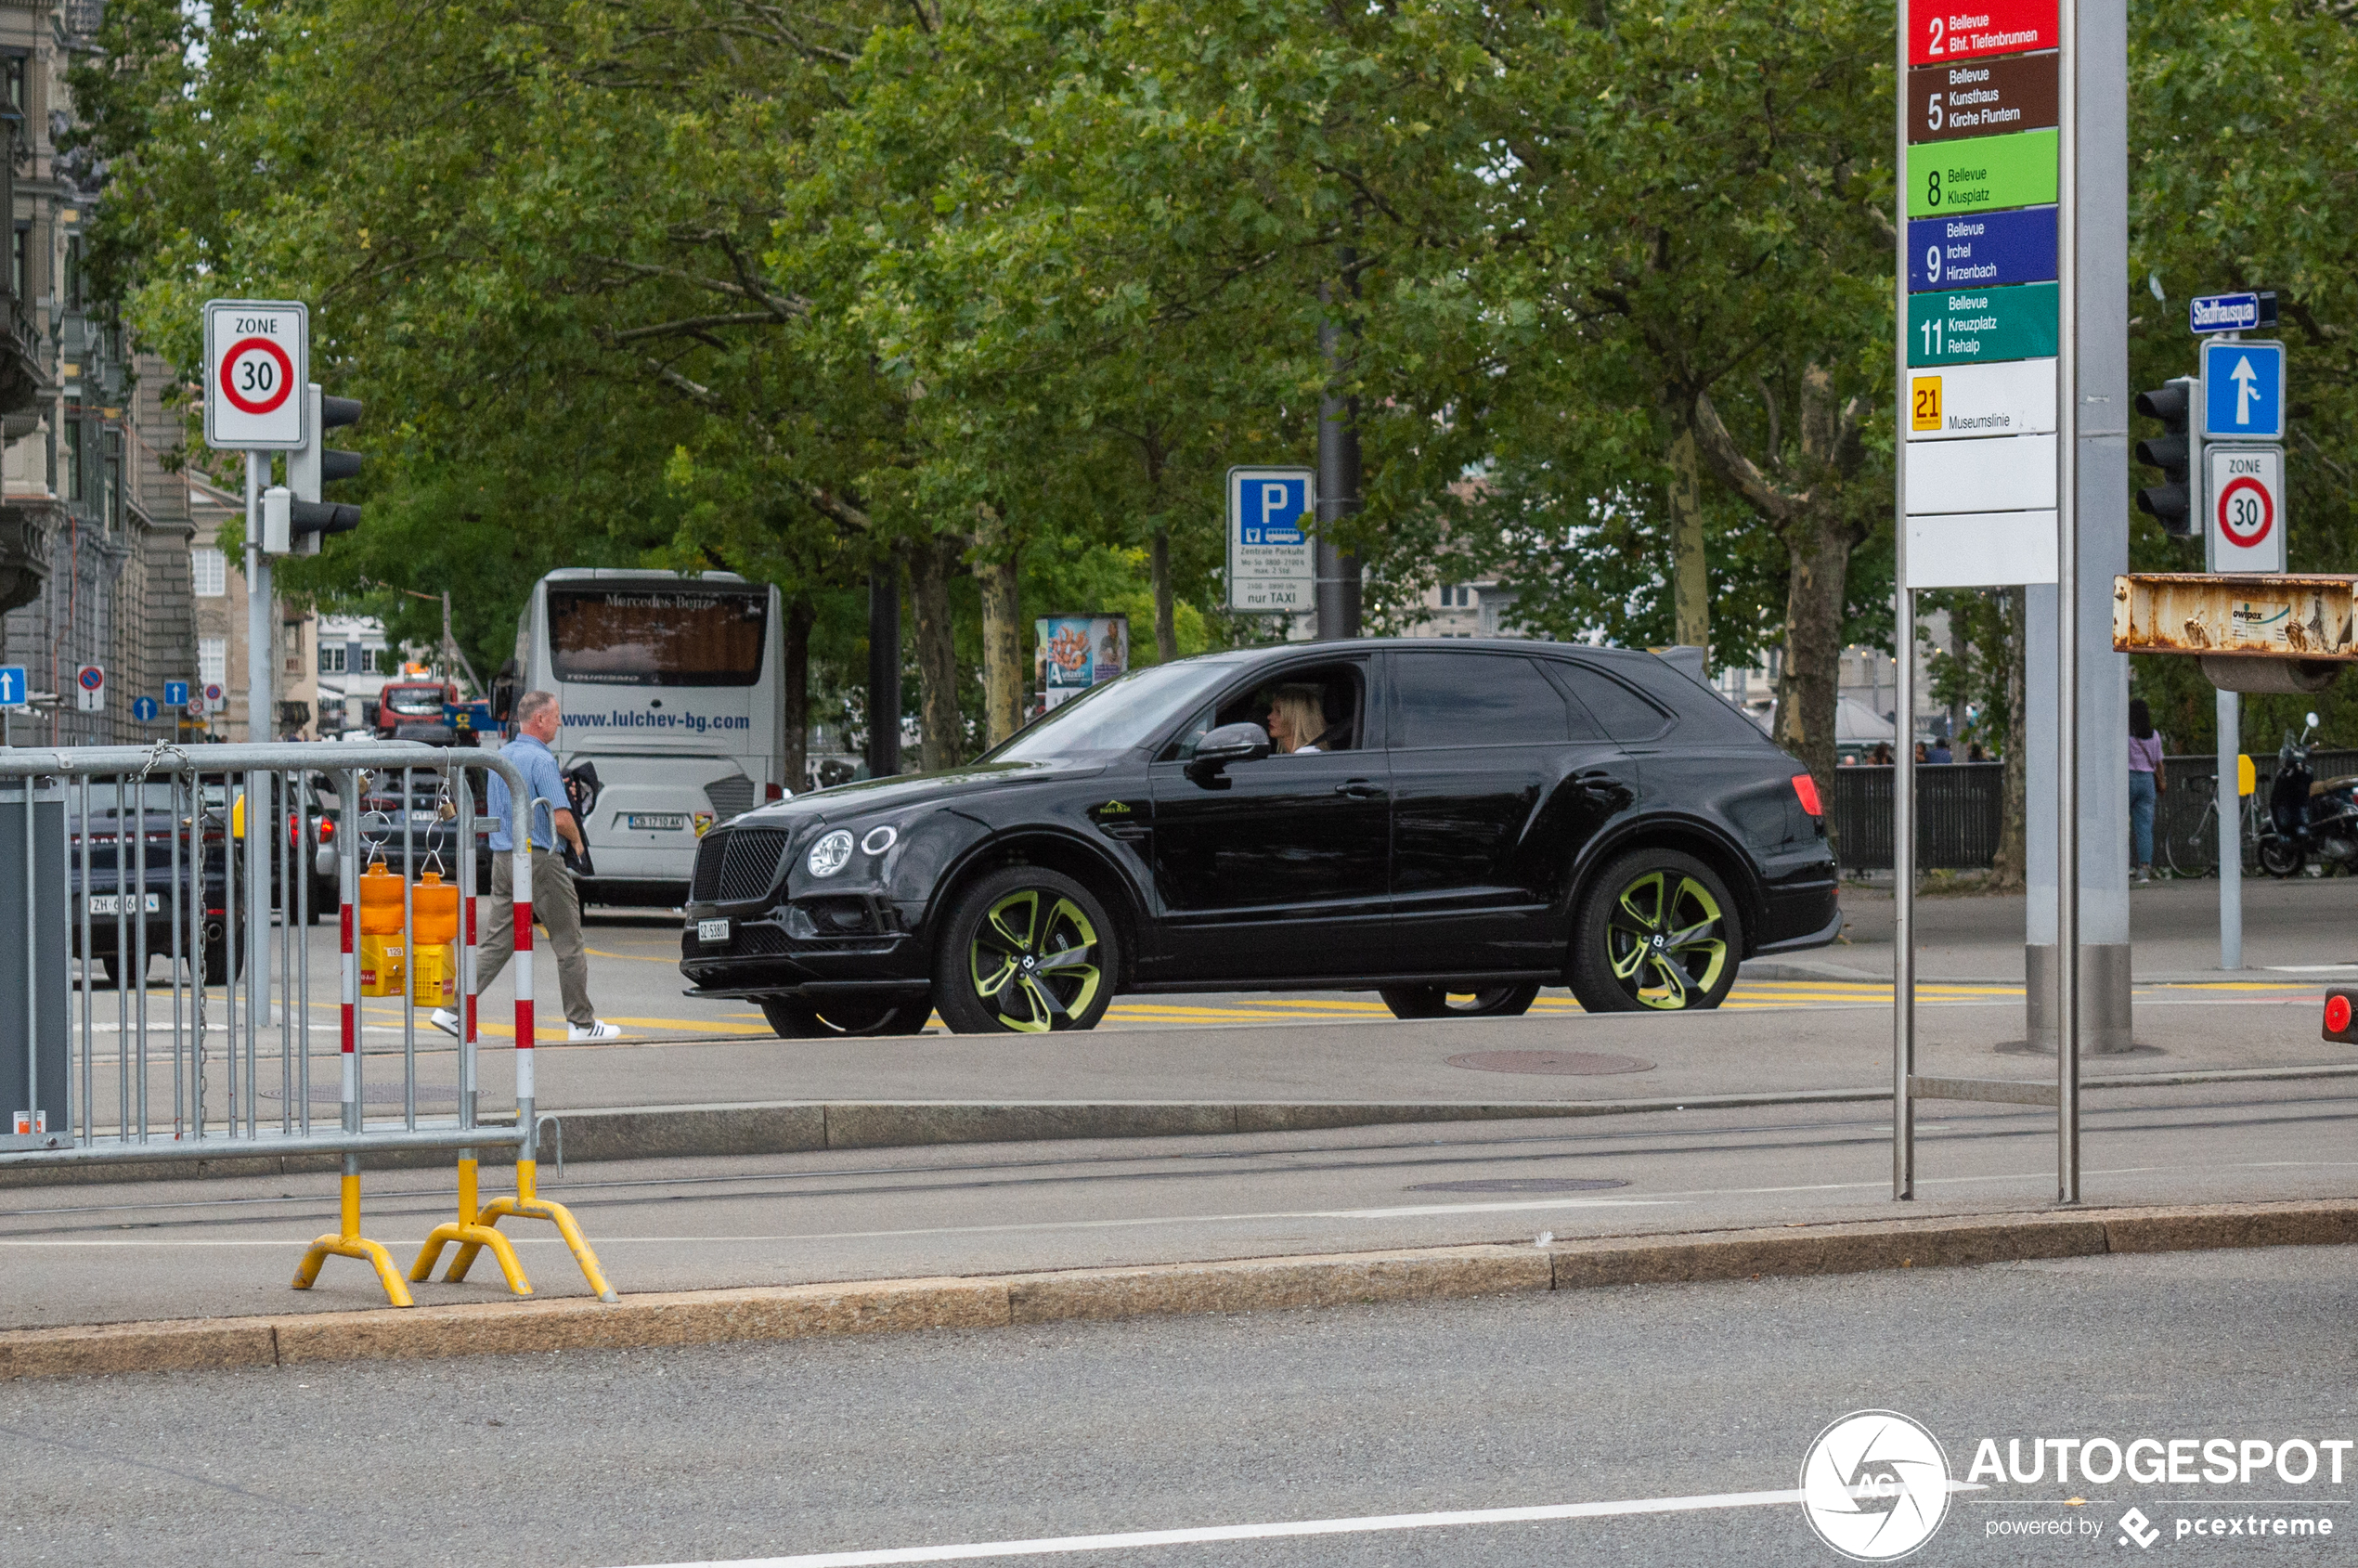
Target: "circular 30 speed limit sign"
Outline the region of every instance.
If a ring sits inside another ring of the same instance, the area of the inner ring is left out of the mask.
[[[300,448],[304,443],[305,385],[308,380],[307,308],[299,302],[208,301],[204,312],[206,363],[204,408],[207,444],[218,449],[269,450]]]
[[[2209,523],[2209,565],[2215,571],[2283,571],[2286,560],[2282,449],[2272,447],[2214,447],[2206,452]]]

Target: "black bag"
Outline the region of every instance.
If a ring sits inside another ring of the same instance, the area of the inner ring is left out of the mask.
[[[584,760],[564,771],[562,775],[569,807],[575,819],[581,844],[578,852],[560,836],[559,846],[565,866],[577,877],[594,877],[596,874],[590,851],[590,819],[602,787],[593,763]]]

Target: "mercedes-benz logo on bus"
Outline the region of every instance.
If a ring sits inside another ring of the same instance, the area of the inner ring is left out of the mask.
[[[1932,1536],[1944,1516],[1950,1491],[1945,1454],[1931,1432],[1911,1418],[1887,1410],[1854,1411],[1829,1425],[1811,1445],[1802,1468],[1801,1487],[1804,1512],[1817,1535],[1834,1550],[1857,1562],[1880,1562],[1906,1557]]]

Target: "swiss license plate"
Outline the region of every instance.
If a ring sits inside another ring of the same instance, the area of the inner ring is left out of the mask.
[[[121,912],[118,895],[92,895],[89,899],[89,913],[94,915],[114,915]],[[158,913],[162,909],[162,894],[151,892],[144,895],[143,906],[145,913]]]
[[[636,831],[684,831],[689,825],[688,816],[682,813],[628,813],[625,817],[626,828]]]
[[[724,943],[729,942],[731,932],[731,922],[725,918],[699,920],[697,929],[698,941],[705,944]]]

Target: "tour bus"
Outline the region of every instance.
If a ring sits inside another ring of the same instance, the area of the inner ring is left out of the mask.
[[[537,583],[517,633],[515,691],[548,690],[560,698],[563,722],[555,746],[561,769],[592,763],[599,785],[586,824],[595,875],[583,883],[584,901],[671,907],[685,901],[698,841],[712,825],[792,792],[784,775],[779,686],[784,628],[777,590],[728,573],[679,574],[618,569],[563,569]]]

